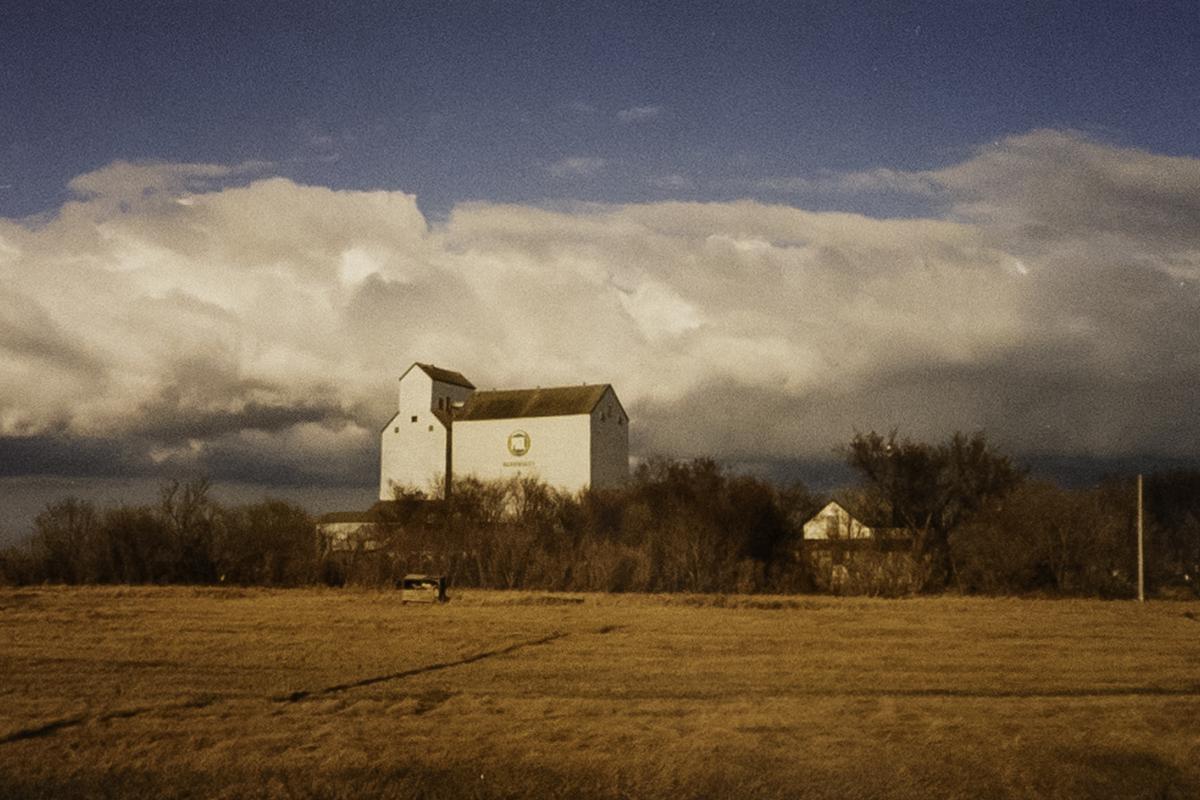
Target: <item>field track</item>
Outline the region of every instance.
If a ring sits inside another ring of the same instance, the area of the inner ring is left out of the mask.
[[[459,591],[446,606],[401,605],[395,592],[213,588],[60,588],[0,589],[0,797],[487,797],[1200,798],[1200,604],[942,598],[887,601],[802,597],[608,596]]]

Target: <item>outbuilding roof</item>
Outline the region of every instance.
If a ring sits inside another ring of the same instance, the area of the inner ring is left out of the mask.
[[[400,501],[377,501],[366,511],[338,511],[322,514],[316,520],[318,524],[329,524],[344,523],[385,525],[404,521],[420,510],[430,510],[439,508],[441,501],[436,499],[427,500],[414,498]]]
[[[588,414],[594,409],[610,386],[609,384],[588,385],[511,390],[476,391],[461,413],[456,415],[456,420],[463,421]]]
[[[831,501],[803,524],[807,525],[815,521],[820,521],[831,508],[837,508],[849,515],[850,519],[870,529],[877,540],[911,540],[914,535],[913,531],[902,527],[893,527],[891,522],[882,511],[877,510],[872,513],[869,509],[864,509],[856,505],[847,508],[847,503],[839,501]]]
[[[371,511],[337,511],[335,512],[329,512],[321,515],[316,519],[317,524],[334,524],[341,523],[372,524],[380,521],[379,516]]]
[[[866,508],[854,503],[834,500],[829,502],[807,521],[809,522],[820,519],[832,508],[836,508],[848,514],[850,518],[860,524],[873,529],[886,527],[890,523],[881,512]]]
[[[414,365],[420,368],[431,378],[438,381],[471,389],[477,388],[464,376],[458,372],[438,367],[434,365],[417,362]]]

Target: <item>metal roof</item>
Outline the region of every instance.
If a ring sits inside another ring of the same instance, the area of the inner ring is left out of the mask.
[[[477,388],[464,376],[458,372],[441,368],[434,365],[416,362],[415,365],[424,371],[431,378],[446,383],[472,389]]]
[[[377,501],[366,511],[338,511],[322,514],[317,519],[317,524],[345,523],[386,525],[403,522],[419,511],[436,509],[442,502],[437,499],[427,499],[414,498],[400,501]]]
[[[372,524],[380,522],[381,518],[378,514],[371,511],[340,511],[336,512],[330,512],[320,515],[317,519],[317,524],[351,523],[362,524]]]
[[[514,390],[476,391],[460,414],[456,414],[456,421],[464,421],[589,414],[610,388],[610,384],[601,384]]]

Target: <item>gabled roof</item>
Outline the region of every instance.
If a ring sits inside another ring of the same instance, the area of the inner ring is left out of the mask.
[[[911,540],[915,534],[912,530],[902,527],[893,527],[888,519],[879,512],[872,514],[860,514],[861,508],[847,508],[847,504],[837,501],[830,501],[819,511],[805,522],[805,526],[814,521],[820,519],[823,514],[832,507],[838,508],[848,514],[852,520],[870,529],[875,539],[900,541]]]
[[[364,511],[339,511],[331,512],[318,516],[317,524],[340,523],[379,524],[388,521],[389,516],[394,516],[400,504],[392,501],[377,501],[368,509]]]
[[[833,506],[848,514],[851,519],[869,528],[887,528],[888,522],[877,513],[864,513],[865,510],[857,507],[849,508],[846,503],[834,500],[829,502],[807,521],[810,522],[819,518]]]
[[[455,416],[457,421],[484,420],[586,414],[591,413],[609,388],[610,384],[600,384],[515,390],[485,391],[476,391],[461,413]]]
[[[401,501],[377,501],[366,511],[338,511],[326,513],[317,518],[317,524],[347,523],[384,525],[404,521],[420,510],[437,509],[442,501],[435,499],[421,499],[415,498]]]
[[[378,516],[368,511],[339,511],[337,512],[330,512],[320,515],[316,521],[318,525],[327,524],[346,523],[369,524],[379,522]]]
[[[412,365],[419,368],[423,371],[431,378],[441,382],[459,386],[470,389],[477,388],[464,376],[458,372],[438,367],[434,365],[416,362]],[[407,374],[408,370],[404,373]]]

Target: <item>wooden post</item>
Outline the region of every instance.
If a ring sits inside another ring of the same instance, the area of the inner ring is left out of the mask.
[[[1139,602],[1144,602],[1145,598],[1144,589],[1144,536],[1143,513],[1143,477],[1140,473],[1137,478],[1137,562],[1138,576],[1137,581]]]
[[[453,470],[453,428],[454,410],[452,406],[448,412],[446,427],[445,462],[444,479],[444,500],[448,508],[452,498]]]

